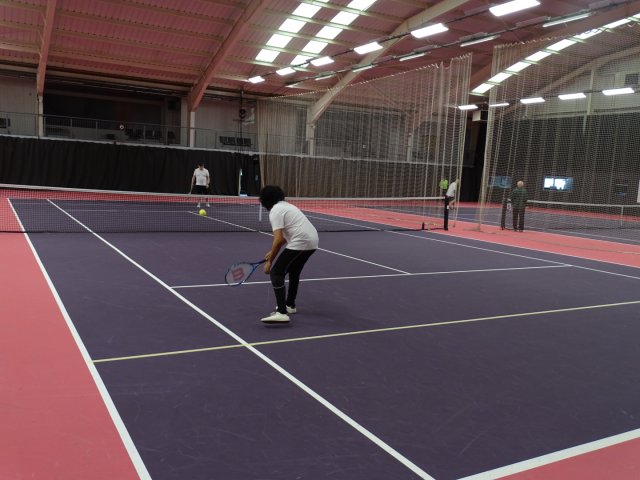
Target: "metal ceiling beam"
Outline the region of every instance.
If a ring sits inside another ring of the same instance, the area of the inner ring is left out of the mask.
[[[533,41],[545,39],[552,37],[566,37],[579,34],[629,16],[637,14],[640,10],[640,1],[635,1],[599,14],[594,15],[585,19],[568,23],[566,27],[559,29],[545,29],[544,34],[524,39],[522,41]],[[473,73],[470,79],[470,88],[473,89],[488,79],[492,77],[492,64],[488,63],[478,70]]]
[[[463,5],[470,0],[444,0],[428,8],[422,12],[408,19],[396,28],[392,33],[385,36],[391,37],[405,33],[420,27],[437,17]],[[343,88],[350,84],[358,75],[358,73],[350,72],[343,77],[324,95],[312,106],[310,116],[308,120],[309,124],[314,124]],[[401,39],[396,39],[390,41],[384,42],[383,49],[379,50],[368,55],[359,63],[362,65],[367,65],[372,63],[391,47]]]
[[[132,8],[142,10],[149,12],[166,14],[174,17],[183,18],[201,21],[203,20],[224,25],[228,25],[231,19],[229,19],[203,14],[190,13],[185,11],[168,7],[157,5],[152,6],[138,2],[137,0],[101,0],[101,1],[124,7]]]
[[[371,11],[354,9],[343,6],[323,2],[315,0],[305,0],[304,3],[305,3],[340,12],[347,12],[356,14],[362,17],[370,18],[395,23],[401,23],[405,20],[403,18],[388,14],[383,14]]]
[[[224,60],[234,47],[244,32],[254,19],[264,11],[268,0],[251,0],[241,15],[236,21],[221,47],[216,52],[194,87],[188,95],[188,108],[189,112],[193,112],[197,109],[208,86],[212,79],[220,68]]]
[[[48,0],[47,5],[42,34],[42,39],[39,62],[38,66],[36,79],[37,91],[38,97],[43,95],[47,65],[55,17],[57,4],[57,0]]]

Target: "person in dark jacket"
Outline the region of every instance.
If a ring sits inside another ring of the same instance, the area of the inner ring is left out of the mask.
[[[511,202],[513,218],[513,230],[522,232],[524,229],[524,217],[526,205],[528,199],[528,195],[527,191],[524,187],[524,181],[518,181],[515,188],[511,194]]]

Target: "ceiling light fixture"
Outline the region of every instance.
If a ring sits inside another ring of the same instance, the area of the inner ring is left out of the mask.
[[[617,95],[630,94],[634,93],[633,89],[629,87],[625,87],[625,88],[603,90],[602,93],[607,96]]]
[[[499,33],[494,35],[484,36],[476,36],[477,38],[462,42],[459,47],[465,47],[493,40],[500,37]],[[465,39],[461,39],[459,40],[463,40]],[[486,32],[485,34],[482,35],[486,35]]]
[[[328,56],[324,56],[324,57],[317,58],[311,61],[310,63],[317,67],[320,66],[326,65],[335,62],[332,58]]]
[[[472,90],[471,94],[483,94],[491,89],[496,85],[486,83],[482,83],[482,84]]]
[[[543,24],[542,27],[549,27],[583,19],[588,17],[592,15],[592,12],[585,12],[564,17],[557,18]]]
[[[353,69],[352,72],[356,73],[359,72],[373,68],[375,66],[372,64],[368,65],[359,67]]]
[[[531,98],[525,98],[520,100],[521,103],[526,104],[544,103],[545,102],[544,98],[540,97],[533,97]]]
[[[509,103],[507,102],[500,102],[502,103],[489,104],[488,107],[491,108],[504,107],[509,106]]]
[[[540,5],[540,2],[537,0],[514,0],[509,2],[491,7],[489,9],[493,15],[497,16],[501,16],[516,12],[522,10]]]
[[[426,55],[426,53],[424,52],[419,52],[417,53],[413,53],[400,57],[399,56],[399,61],[401,61],[401,62],[410,60],[414,59],[419,58]]]
[[[265,81],[265,79],[263,77],[259,76],[256,76],[249,78],[247,81],[254,84],[260,83]]]
[[[462,105],[458,106],[458,109],[465,111],[478,109],[478,106],[474,104],[471,104],[467,105]]]
[[[585,94],[581,92],[577,93],[563,94],[558,95],[558,98],[562,100],[582,99],[587,97],[586,96]]]
[[[354,48],[355,52],[361,55],[382,49],[382,46],[377,42],[372,42],[368,44],[367,44]]]
[[[422,38],[446,31],[449,29],[442,23],[438,23],[424,27],[411,31],[411,35],[418,39]]]
[[[295,73],[295,71],[293,68],[289,67],[285,67],[276,71],[277,74],[281,76],[284,76],[289,75]]]

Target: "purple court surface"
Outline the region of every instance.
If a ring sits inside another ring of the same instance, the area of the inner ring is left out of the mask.
[[[258,320],[273,309],[274,301],[268,277],[259,271],[242,287],[224,286],[226,266],[239,260],[258,261],[270,246],[270,236],[258,233],[30,234],[30,240],[101,379],[139,458],[138,475],[155,479],[312,479],[416,479],[498,478],[486,473],[597,441],[640,430],[640,391],[638,335],[640,274],[637,268],[429,232],[335,232],[321,234],[321,249],[313,256],[303,274],[297,312],[288,326],[266,327]]]

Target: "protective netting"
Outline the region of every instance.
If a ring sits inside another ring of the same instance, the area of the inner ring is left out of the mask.
[[[471,57],[467,55],[452,60],[448,66],[441,64],[331,90],[263,100],[258,102],[259,151],[264,152],[278,151],[278,154],[261,154],[262,183],[280,185],[289,195],[328,197],[427,197],[443,195],[438,183],[444,178],[453,180],[461,174],[466,114],[456,107],[467,102]]]
[[[492,67],[493,79],[484,85],[488,92],[488,128],[481,202],[480,223],[499,223],[499,212],[519,180],[523,181],[529,197],[525,218],[526,229],[638,229],[640,214],[638,190],[640,178],[640,68],[640,26],[634,16],[621,21],[568,38],[559,38],[495,47]],[[505,226],[509,229],[511,221],[507,212]],[[521,100],[537,102],[525,104]]]
[[[0,232],[103,233],[130,232],[272,232],[267,213],[255,197],[182,195],[71,189],[8,185],[0,185]],[[302,198],[288,197],[287,201],[299,207],[319,231],[415,230],[441,228],[443,223],[443,211],[441,198]]]

